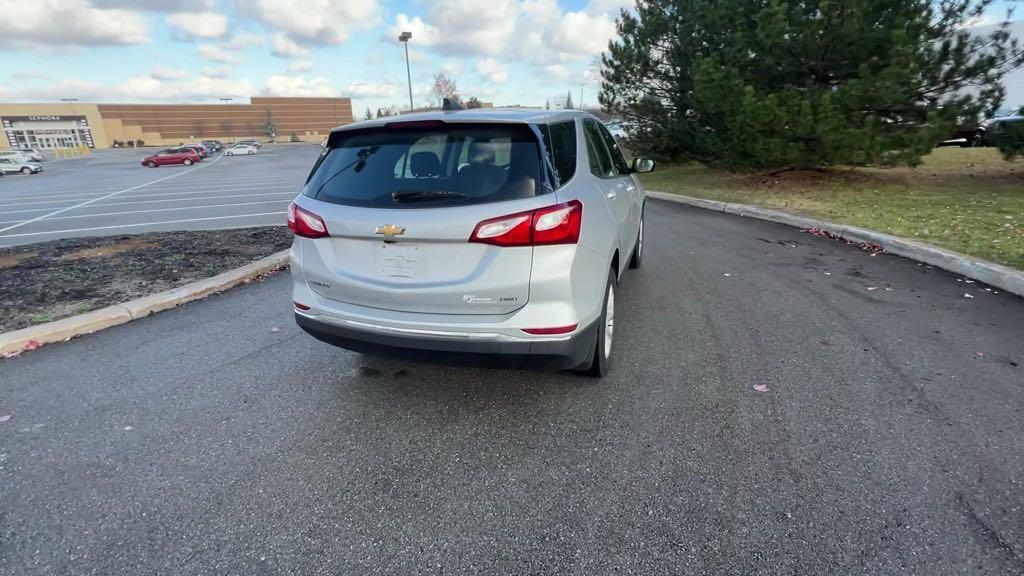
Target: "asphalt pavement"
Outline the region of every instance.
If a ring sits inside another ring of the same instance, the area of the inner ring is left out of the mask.
[[[648,250],[643,268],[626,274],[617,297],[617,359],[611,376],[599,381],[575,376],[414,365],[337,350],[300,333],[291,317],[288,278],[279,276],[105,331],[0,362],[0,574],[561,574],[1023,574],[1024,554],[1024,300],[897,257],[879,256],[779,225],[653,201],[648,205]]]
[[[288,203],[298,194],[321,149],[317,144],[297,143],[293,144],[267,144],[257,155],[224,157],[217,153],[192,166],[175,165],[147,168],[140,165],[141,159],[156,152],[159,148],[98,150],[86,157],[44,163],[44,172],[34,175],[13,175],[0,178],[0,246],[18,245],[71,237],[141,233],[155,231],[212,229],[281,224],[284,220]]]

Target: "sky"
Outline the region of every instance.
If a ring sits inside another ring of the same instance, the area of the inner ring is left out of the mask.
[[[417,107],[427,104],[433,74],[441,71],[457,81],[460,95],[504,105],[543,105],[546,100],[563,101],[570,89],[578,106],[581,88],[584,104],[596,104],[597,80],[593,69],[599,54],[615,36],[615,17],[631,0],[0,0],[0,87],[0,101],[56,102],[66,97],[88,102],[218,102],[222,97],[245,103],[250,96],[351,96],[357,117],[368,108],[408,107],[405,55],[397,36],[402,31],[413,32],[409,45],[413,98]],[[1024,73],[1010,79],[1012,99],[1024,100]],[[1006,4],[998,3],[980,24],[1002,20]]]

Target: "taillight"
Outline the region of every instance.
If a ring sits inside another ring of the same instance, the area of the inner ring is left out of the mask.
[[[295,203],[291,203],[288,208],[288,227],[292,230],[295,235],[307,238],[319,238],[328,237],[329,235],[325,222],[317,215],[296,205]]]
[[[520,246],[566,244],[574,244],[578,242],[581,228],[583,204],[579,201],[575,200],[569,202],[527,212],[523,212],[486,220],[479,222],[468,241],[501,246]]]

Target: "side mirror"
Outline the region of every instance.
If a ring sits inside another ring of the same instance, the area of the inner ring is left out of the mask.
[[[655,161],[650,159],[642,158],[635,158],[633,161],[633,168],[634,172],[641,173],[648,173],[654,171],[655,165]]]

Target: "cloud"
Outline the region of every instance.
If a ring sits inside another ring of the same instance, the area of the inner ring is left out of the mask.
[[[300,45],[284,34],[279,33],[274,35],[272,42],[272,49],[271,53],[275,56],[282,58],[306,58],[310,55],[310,50]]]
[[[101,8],[130,8],[142,11],[167,12],[179,12],[184,4],[177,2],[171,2],[167,0],[92,0],[92,4]],[[199,11],[208,11],[216,8],[217,0],[188,0],[188,7],[192,8]]]
[[[265,43],[263,36],[249,33],[240,33],[225,41],[220,44],[225,50],[238,51],[243,50],[251,46],[261,46]]]
[[[281,31],[300,44],[307,43],[338,44],[347,41],[352,31],[372,27],[378,23],[380,9],[377,0],[342,1],[330,0],[235,0],[238,13],[248,16],[259,21],[269,28]]]
[[[556,79],[563,80],[567,79],[571,74],[568,68],[561,64],[551,64],[542,67],[542,72],[551,77]]]
[[[168,68],[163,66],[156,66],[151,70],[150,75],[153,78],[159,81],[176,80],[187,78],[190,74],[188,71],[184,70]]]
[[[130,78],[121,84],[112,85],[97,81],[66,78],[46,85],[28,88],[16,92],[10,90],[3,94],[5,99],[17,101],[36,101],[55,100],[70,94],[84,101],[105,102],[137,102],[141,101],[162,102],[188,102],[215,101],[221,97],[246,98],[257,92],[255,86],[248,79],[232,80],[206,77],[202,76],[190,79],[169,81],[158,80],[150,75]]]
[[[456,62],[446,61],[441,66],[441,72],[449,76],[456,76],[462,73],[462,65]]]
[[[478,61],[476,65],[476,71],[490,82],[499,84],[507,81],[508,77],[508,70],[506,65],[500,64],[495,58],[486,58]]]
[[[202,59],[217,63],[226,64],[235,63],[239,61],[239,56],[234,52],[215,45],[207,44],[197,47],[196,54]]]
[[[566,75],[565,64],[586,61],[605,50],[610,40],[616,37],[615,21],[620,9],[631,5],[631,0],[592,0],[580,10],[565,10],[554,0],[448,0],[442,3],[434,3],[421,15],[397,14],[384,39],[394,43],[400,31],[412,31],[411,46],[425,48],[437,54],[465,57],[475,56],[503,61],[525,60],[548,72],[549,76]]]
[[[397,85],[393,82],[374,83],[363,81],[355,81],[348,86],[345,92],[352,97],[394,97],[397,93]]]
[[[266,86],[262,92],[265,96],[296,97],[336,97],[339,93],[326,78],[318,77],[308,79],[302,76],[274,75],[267,79]]]
[[[172,14],[166,17],[166,21],[175,31],[177,35],[185,39],[193,39],[197,38],[210,39],[222,38],[228,34],[228,24],[226,15],[214,12],[181,12]]]
[[[313,67],[313,63],[309,61],[297,61],[288,66],[287,72],[291,74],[299,74],[310,71]]]
[[[231,75],[231,71],[228,67],[222,66],[218,66],[216,67],[208,67],[203,69],[200,73],[201,76],[208,78],[215,78],[220,79],[227,78]]]
[[[150,40],[147,21],[138,13],[130,10],[97,8],[85,0],[35,0],[24,2],[15,0],[0,7],[0,47],[30,47],[124,45],[145,43]]]

